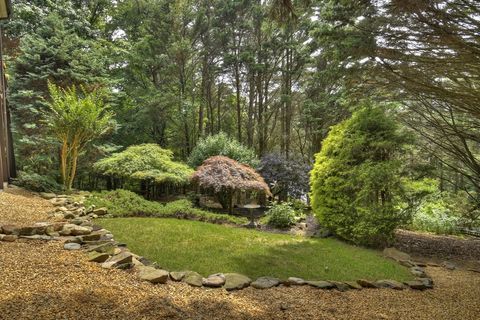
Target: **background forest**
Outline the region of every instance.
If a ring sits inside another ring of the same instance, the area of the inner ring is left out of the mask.
[[[480,4],[470,0],[392,0],[388,1],[346,0],[287,1],[233,0],[91,0],[14,0],[14,18],[5,24],[4,32],[9,91],[8,98],[13,118],[17,165],[21,172],[19,182],[44,191],[58,188],[60,145],[50,133],[47,113],[51,91],[49,82],[61,87],[81,86],[85,92],[98,92],[111,111],[101,137],[82,150],[73,186],[82,189],[102,188],[116,181],[105,181],[95,168],[106,164],[98,161],[130,146],[154,143],[172,151],[164,157],[189,163],[194,170],[205,158],[195,148],[218,134],[215,139],[226,145],[238,144],[236,155],[242,147],[242,160],[257,168],[280,198],[305,198],[309,191],[309,173],[318,152],[317,164],[312,174],[321,177],[331,164],[337,168],[366,160],[357,157],[367,136],[359,133],[371,130],[378,133],[376,151],[364,156],[369,161],[378,158],[395,161],[384,167],[364,167],[357,177],[384,170],[385,175],[369,175],[372,182],[398,181],[399,185],[388,186],[400,200],[395,204],[412,213],[415,228],[438,232],[450,232],[458,225],[475,226],[480,216],[480,94]],[[342,143],[340,137],[351,147],[348,152],[336,151]],[[323,200],[332,195],[326,186],[320,193]],[[364,119],[377,118],[380,129]],[[329,139],[325,140],[331,128],[339,123]],[[313,195],[313,207],[322,210]],[[373,112],[356,113],[368,106]],[[344,182],[355,186],[354,179]],[[378,188],[373,183],[364,187]]]

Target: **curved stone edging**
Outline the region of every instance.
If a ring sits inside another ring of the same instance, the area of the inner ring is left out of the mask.
[[[154,263],[129,251],[125,244],[117,243],[109,231],[94,225],[91,220],[108,213],[106,208],[85,208],[82,201],[74,202],[67,196],[58,196],[51,194],[42,194],[43,197],[48,199],[56,208],[50,215],[55,219],[69,220],[58,222],[41,222],[25,227],[18,227],[11,225],[0,226],[0,241],[15,241],[19,238],[31,240],[55,240],[64,242],[64,250],[85,250],[89,261],[101,264],[104,269],[135,269],[139,279],[155,284],[162,284],[168,281],[181,281],[195,287],[216,288],[223,288],[228,291],[239,290],[250,286],[257,289],[265,289],[282,286],[308,285],[315,288],[329,290],[334,289],[339,291],[358,290],[365,288],[385,288],[397,290],[411,289],[422,290],[433,288],[433,281],[426,273],[423,265],[404,259],[408,255],[402,256],[400,252],[394,252],[400,259],[389,257],[404,265],[410,267],[410,272],[415,276],[414,280],[403,282],[388,279],[373,281],[362,279],[355,281],[315,281],[294,277],[290,277],[285,280],[267,276],[261,277],[253,281],[245,275],[234,273],[218,273],[204,277],[193,271],[169,271],[161,269]]]

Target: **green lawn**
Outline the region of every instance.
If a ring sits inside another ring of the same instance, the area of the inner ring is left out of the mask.
[[[134,252],[156,262],[165,269],[172,271],[191,270],[196,271],[205,276],[219,272],[240,272],[253,278],[268,275],[285,279],[292,275],[310,280],[339,280],[348,281],[363,278],[372,280],[385,279],[406,280],[411,278],[407,269],[381,256],[379,252],[349,245],[334,239],[312,239],[280,234],[274,234],[245,229],[185,220],[157,218],[115,218],[96,221],[114,234],[116,240],[127,243],[129,248]]]

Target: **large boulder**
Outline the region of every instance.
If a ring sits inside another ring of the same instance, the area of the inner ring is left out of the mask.
[[[251,280],[251,279],[244,275],[236,273],[226,273],[225,276],[225,283],[224,287],[227,291],[238,290],[248,287],[252,281]]]
[[[279,285],[280,283],[280,279],[272,277],[264,276],[266,277],[261,277],[251,283],[251,286],[258,289],[265,289],[274,287]]]
[[[169,272],[164,270],[157,269],[153,267],[149,267],[145,266],[143,267],[139,267],[139,277],[141,280],[148,281],[152,283],[162,283],[162,284],[167,282],[169,276]]]

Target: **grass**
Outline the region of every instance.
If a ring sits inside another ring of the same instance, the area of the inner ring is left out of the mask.
[[[267,275],[287,279],[290,275],[310,280],[338,280],[349,281],[363,278],[372,280],[391,279],[402,281],[412,278],[407,269],[392,261],[384,258],[376,251],[349,245],[334,239],[317,239],[281,234],[275,234],[227,226],[216,225],[202,222],[172,219],[140,218],[119,218],[115,219],[102,219],[97,222],[113,233],[117,241],[127,243],[130,249],[134,252],[156,262],[165,269],[172,271],[191,270],[196,271],[205,276],[219,272],[238,272],[253,278]]]
[[[86,206],[95,205],[97,208],[104,207],[108,208],[108,212],[114,217],[144,217],[181,218],[222,224],[226,223],[240,225],[248,223],[248,219],[244,217],[233,216],[226,214],[221,214],[212,212],[195,207],[189,199],[183,199],[174,201],[164,204],[154,201],[150,201],[145,199],[141,196],[126,190],[119,189],[112,191],[93,192],[86,202]]]

